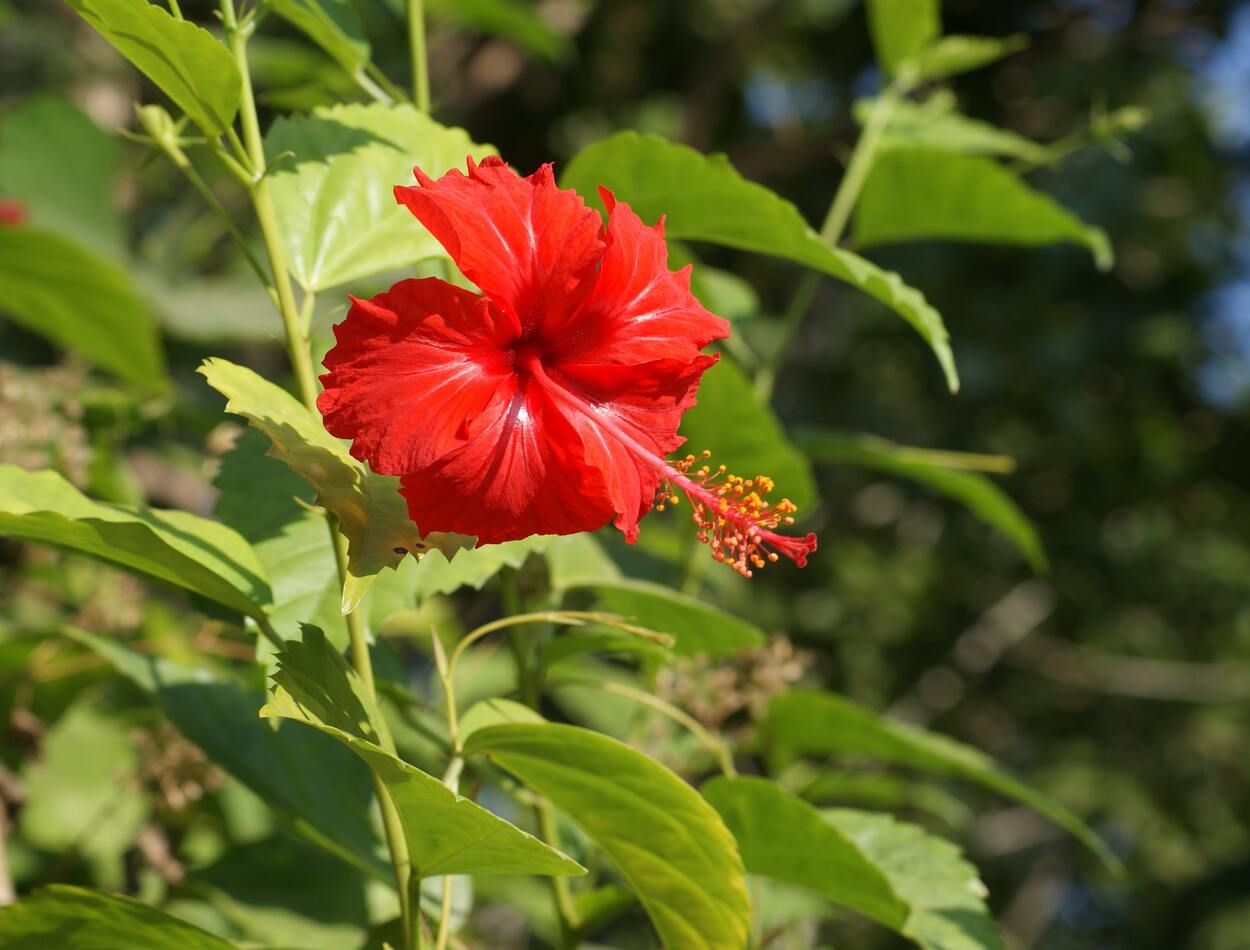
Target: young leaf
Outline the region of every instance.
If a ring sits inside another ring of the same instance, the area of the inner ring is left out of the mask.
[[[823,819],[847,838],[881,871],[910,910],[901,932],[925,950],[1001,950],[1002,939],[985,903],[986,889],[975,868],[963,859],[958,847],[914,825],[896,821],[891,816],[847,809],[835,809],[822,812]]]
[[[360,18],[350,0],[266,0],[267,7],[299,29],[350,73],[365,66],[370,61],[370,48]]]
[[[849,435],[826,431],[810,430],[799,435],[799,442],[814,461],[846,463],[865,466],[915,480],[965,505],[974,515],[1003,534],[1027,559],[1035,571],[1044,572],[1047,568],[1047,559],[1035,527],[1009,497],[984,475],[940,465],[913,454],[917,451],[876,437]]]
[[[322,421],[282,388],[266,380],[253,371],[221,359],[207,359],[198,370],[212,386],[228,398],[226,411],[241,415],[272,440],[271,454],[317,489],[317,503],[337,516],[339,530],[348,541],[348,582],[344,585],[342,611],[347,614],[357,607],[375,576],[385,567],[395,568],[408,553],[421,552],[433,544],[453,552],[465,542],[455,536],[439,535],[423,539],[410,520],[396,478],[376,475],[350,456],[342,444],[325,430]]]
[[[723,155],[706,155],[656,136],[624,131],[594,144],[578,153],[563,173],[562,186],[574,188],[585,196],[594,196],[596,186],[605,185],[648,222],[664,217],[667,237],[701,240],[793,261],[853,285],[899,314],[926,340],[940,362],[952,391],[959,385],[942,317],[918,291],[906,285],[901,278],[848,251],[828,246],[803,218],[797,208],[768,189],[742,178]]]
[[[87,358],[97,366],[150,392],[164,389],[167,384],[162,353],[148,308],[125,271],[107,259],[69,239],[32,228],[0,228],[0,312],[33,331]]]
[[[1114,256],[1105,232],[1082,223],[1077,217],[994,161],[986,158],[929,149],[895,148],[878,157],[866,181],[854,214],[854,237],[862,246],[931,239],[1026,245],[1041,245],[1069,242],[1088,248],[1100,270],[1110,269]]]
[[[824,820],[818,810],[768,779],[754,777],[722,778],[711,779],[700,790],[706,800],[717,810],[736,839],[747,871],[813,890],[898,932],[908,917],[908,907],[874,863],[838,829]]]
[[[909,66],[917,80],[924,81],[934,81],[978,69],[1023,49],[1028,46],[1028,38],[1022,35],[1015,35],[1002,38],[953,35],[941,38],[915,53],[910,59]]]
[[[0,943],[8,950],[47,950],[51,947],[72,947],[76,950],[115,950],[122,947],[141,947],[145,950],[233,950],[234,945],[201,929],[131,898],[68,885],[54,884],[0,910]]]
[[[594,584],[589,589],[594,593],[596,608],[624,617],[631,624],[671,635],[674,639],[672,650],[676,655],[722,657],[763,645],[766,639],[764,633],[751,623],[687,595],[679,593],[661,585],[642,581],[624,579],[615,582]]]
[[[511,824],[447,788],[441,781],[404,762],[383,747],[390,744],[383,720],[339,654],[331,649],[318,631],[308,627],[302,644],[293,642],[278,656],[279,672],[274,675],[275,689],[261,716],[295,719],[340,741],[362,759],[386,786],[396,807],[407,840],[414,874],[419,878],[438,875],[511,873],[565,876],[585,873],[578,864]]]
[[[954,96],[948,90],[940,90],[919,103],[903,100],[896,103],[881,143],[882,149],[913,147],[954,152],[970,155],[983,155],[1016,159],[1033,164],[1043,164],[1051,159],[1054,150],[1015,133],[960,114]],[[856,121],[863,126],[876,100],[866,99],[856,102],[854,109]]]
[[[836,755],[858,755],[965,779],[1028,805],[1074,835],[1112,869],[1119,869],[1119,862],[1094,831],[1063,806],[1002,770],[990,757],[976,749],[942,736],[878,715],[830,692],[813,690],[793,690],[772,699],[762,729],[772,749],[782,759],[805,754]]]
[[[478,158],[494,153],[491,148],[474,143],[463,130],[444,127],[409,105],[351,104],[316,109],[312,114],[278,119],[265,138],[265,153],[276,160],[270,175],[273,203],[282,225],[282,237],[293,276],[305,289],[317,292],[389,270],[407,267],[422,259],[446,255],[441,246],[393,197],[393,186],[414,183],[413,166],[436,178],[453,167],[463,168],[468,154]]]
[[[186,20],[177,19],[163,7],[144,0],[65,0],[69,5],[169,97],[184,112],[209,135],[217,135],[230,126],[238,109],[241,95],[241,78],[233,58],[226,48],[205,30]]]
[[[868,0],[867,7],[870,31],[878,62],[887,73],[895,73],[903,62],[912,57],[938,37],[941,31],[939,0]]]
[[[607,854],[636,893],[666,946],[691,950],[746,946],[749,925],[749,907],[743,866],[732,839],[716,812],[683,780],[650,758],[615,740],[578,727],[553,724],[509,724],[480,729],[468,740],[466,755],[484,754],[564,811]]]
[[[139,655],[115,642],[83,631],[67,630],[72,637],[97,652],[153,699],[173,724],[214,761],[263,799],[286,826],[382,881],[391,880],[390,870],[378,851],[381,844],[369,818],[372,789],[367,770],[338,743],[309,729],[274,729],[257,716],[266,699],[263,689],[217,675],[207,670],[183,666],[166,659]]]
[[[106,253],[119,252],[123,243],[123,220],[114,204],[112,187],[120,159],[119,140],[101,129],[67,98],[60,95],[45,93],[26,98],[0,114],[0,195],[20,197],[32,226],[78,240]]]
[[[55,472],[31,473],[12,465],[0,464],[0,534],[19,540],[58,546],[177,585],[246,615],[260,618],[272,597],[263,569],[246,541],[226,526],[184,512],[134,508],[91,500]]]
[[[686,449],[692,452],[711,451],[709,463],[713,468],[724,463],[729,471],[747,479],[763,473],[775,479],[777,500],[784,495],[798,506],[800,516],[817,501],[817,490],[810,462],[789,440],[776,416],[769,407],[761,405],[748,378],[736,365],[727,360],[722,360],[705,373],[699,389],[697,403],[683,417],[680,432],[686,439]]]

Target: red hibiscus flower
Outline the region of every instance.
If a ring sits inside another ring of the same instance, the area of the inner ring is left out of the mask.
[[[26,207],[18,200],[0,196],[0,226],[9,227],[16,227],[25,223],[27,218]]]
[[[319,405],[329,432],[352,441],[351,452],[381,474],[399,475],[411,518],[422,531],[476,535],[479,545],[543,534],[573,534],[613,522],[633,542],[640,517],[654,505],[687,497],[701,538],[719,559],[745,574],[782,554],[803,565],[816,536],[785,537],[773,530],[792,521],[793,504],[766,500],[769,478],[745,480],[712,469],[693,456],[671,463],[664,458],[684,441],[676,434],[683,412],[694,404],[699,377],[717,358],[700,350],[728,333],[728,322],[705,311],[689,290],[689,269],[669,272],[662,223],[651,229],[605,189],[599,190],[609,214],[607,227],[574,191],[557,189],[550,164],[524,179],[495,157],[476,165],[470,157],[467,176],[455,170],[435,181],[416,169],[417,187],[396,186],[395,195],[440,242],[481,295],[437,279],[406,279],[370,300],[354,300],[327,356]]]

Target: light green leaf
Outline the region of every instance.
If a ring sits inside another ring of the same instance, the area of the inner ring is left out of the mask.
[[[65,0],[68,4],[158,87],[198,125],[211,135],[219,134],[231,125],[240,103],[241,91],[240,74],[229,51],[208,32],[188,21],[174,18],[168,10],[144,0]]]
[[[260,617],[272,598],[264,572],[247,542],[228,527],[184,512],[134,508],[91,500],[55,472],[31,473],[12,465],[0,465],[0,535],[23,541],[55,545],[124,567],[186,589],[249,616]]]
[[[312,114],[277,119],[265,139],[265,152],[275,162],[270,176],[272,194],[291,271],[303,288],[317,292],[392,269],[409,267],[421,259],[446,255],[441,246],[393,196],[393,186],[414,184],[413,166],[436,178],[451,168],[464,168],[467,155],[480,159],[494,150],[472,142],[463,130],[444,127],[409,105],[351,104],[315,109]]]
[[[395,804],[408,844],[415,876],[422,878],[438,875],[512,873],[558,875],[582,874],[585,869],[550,847],[446,787],[441,781],[402,761],[384,747],[391,743],[381,716],[344,661],[313,628],[307,628],[302,643],[290,642],[286,651],[278,655],[279,672],[274,675],[274,691],[261,716],[294,719],[341,741],[366,763],[386,786]]]
[[[665,946],[692,950],[746,946],[750,920],[744,869],[732,838],[714,810],[682,779],[653,760],[618,741],[578,727],[553,724],[511,724],[477,730],[466,745],[466,755],[486,755],[566,813],[613,862],[640,899]]]
[[[634,625],[668,634],[674,638],[673,653],[682,656],[729,656],[746,649],[758,648],[766,642],[765,634],[750,622],[716,608],[693,597],[679,593],[661,585],[643,581],[623,579],[616,582],[591,585],[597,608],[621,616]]]
[[[266,6],[300,30],[334,59],[344,69],[351,73],[366,65],[370,59],[370,48],[359,15],[350,0],[266,0]]]
[[[756,777],[721,778],[708,781],[701,789],[703,796],[719,813],[735,837],[747,871],[807,888],[897,931],[901,929],[907,918],[908,908],[882,872],[854,843],[823,819],[819,811],[770,780]]]
[[[583,533],[573,535],[551,538],[543,551],[548,569],[550,585],[554,593],[559,594],[571,587],[584,586],[598,582],[613,582],[621,577],[621,572],[599,542],[590,534]]]
[[[903,100],[896,103],[881,142],[882,150],[899,147],[916,147],[975,155],[984,155],[1017,159],[1033,164],[1043,164],[1051,159],[1054,150],[1017,134],[960,114],[953,94],[946,90],[940,90],[921,103]],[[875,102],[873,98],[857,101],[854,109],[856,120],[861,126],[865,124]]]
[[[762,728],[773,752],[782,759],[805,754],[863,756],[966,779],[1030,806],[1073,834],[1114,871],[1121,865],[1095,832],[1062,805],[1002,770],[991,758],[975,748],[874,713],[832,693],[814,690],[791,690],[772,699]]]
[[[369,819],[373,793],[367,770],[336,741],[307,729],[275,729],[257,716],[267,697],[260,686],[229,679],[204,669],[187,667],[162,658],[140,655],[110,640],[81,631],[67,630],[68,635],[94,650],[156,701],[169,720],[210,758],[263,799],[287,827],[383,881],[391,880],[390,869],[382,858],[381,843]]]
[[[956,846],[911,824],[899,822],[889,816],[847,809],[836,809],[823,812],[824,821],[847,837],[886,877],[894,890],[910,908],[901,932],[925,950],[1000,950],[1003,941],[985,903],[986,889],[974,867],[965,861]]]
[[[408,553],[421,553],[433,545],[453,552],[465,542],[456,535],[432,535],[424,539],[409,519],[405,500],[399,495],[397,478],[376,475],[350,456],[341,443],[326,431],[321,420],[282,388],[246,368],[218,358],[206,360],[198,370],[214,388],[227,397],[226,411],[241,415],[272,440],[271,454],[317,489],[316,503],[336,515],[339,530],[348,542],[348,581],[343,590],[342,611],[347,614],[357,607],[374,578],[385,567],[395,568]]]
[[[509,723],[541,723],[545,721],[544,717],[530,707],[506,698],[494,697],[477,702],[459,717],[459,738],[462,744],[477,730],[492,726]]]
[[[129,726],[105,715],[88,702],[79,701],[69,708],[45,734],[39,759],[28,760],[22,776],[27,799],[20,815],[22,836],[28,843],[54,853],[72,850],[91,861],[98,879],[118,888],[126,882],[121,857],[132,847],[135,836],[148,817],[149,807],[134,774],[139,761]]]
[[[914,54],[908,64],[917,80],[924,81],[934,81],[981,68],[1027,47],[1029,39],[1021,34],[1001,38],[974,36],[950,35],[939,39]]]
[[[533,536],[522,540],[499,543],[457,552],[450,561],[442,551],[431,550],[416,564],[405,568],[418,601],[440,594],[447,594],[464,587],[479,589],[505,567],[519,568],[533,553],[542,553],[553,540],[551,536]]]
[[[119,252],[123,242],[123,221],[113,201],[112,187],[120,159],[119,140],[103,131],[68,99],[59,95],[43,93],[28,97],[0,114],[0,194],[21,199],[32,227],[52,231],[79,240],[105,252]]]
[[[113,950],[141,947],[145,950],[233,950],[234,945],[201,929],[130,898],[68,885],[53,885],[0,910],[0,941],[7,950],[47,950],[52,947],[80,950]]]
[[[1107,270],[1113,262],[1112,248],[1104,232],[1081,222],[1077,217],[991,159],[936,150],[894,148],[880,155],[870,171],[854,213],[854,237],[863,246],[922,240],[949,240],[1033,246],[1067,242],[1084,246],[1091,252],[1099,269]]]
[[[706,155],[655,136],[625,131],[587,147],[572,160],[561,179],[563,187],[573,187],[586,197],[593,197],[598,184],[608,187],[648,222],[666,215],[666,234],[671,238],[701,240],[793,261],[855,286],[902,316],[927,342],[939,360],[952,391],[959,385],[942,317],[918,291],[906,285],[901,278],[848,251],[828,246],[803,218],[797,208],[768,189],[742,178],[723,155]]]
[[[0,228],[0,312],[65,348],[81,354],[101,368],[148,391],[159,391],[167,385],[163,357],[148,307],[137,292],[128,274],[109,260],[66,238],[29,227]]]
[[[817,488],[809,461],[789,440],[772,410],[761,404],[750,381],[736,365],[727,360],[722,360],[705,373],[698,392],[698,402],[683,417],[679,433],[687,439],[684,450],[696,454],[706,449],[712,453],[708,462],[713,468],[724,463],[729,472],[748,478],[763,474],[773,478],[776,485],[774,501],[786,496],[797,505],[801,516],[817,501]]]
[[[567,37],[548,26],[536,12],[535,5],[525,0],[427,0],[426,8],[431,18],[442,19],[490,35],[509,39],[528,52],[556,61],[567,59],[575,49]],[[403,11],[398,0],[391,0],[392,5]]]
[[[871,436],[844,434],[820,430],[809,430],[798,435],[799,443],[814,461],[844,463],[865,466],[915,480],[963,504],[977,517],[1000,532],[1021,551],[1035,571],[1044,572],[1047,568],[1047,559],[1035,527],[1007,494],[982,474],[935,463],[944,455],[913,449]],[[957,462],[959,457],[952,452],[950,461]]]
[[[940,8],[939,0],[867,0],[867,9],[871,36],[878,61],[887,73],[896,73],[903,62],[912,57],[938,37],[941,31]]]

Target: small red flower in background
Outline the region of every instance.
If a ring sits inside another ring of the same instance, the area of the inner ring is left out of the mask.
[[[24,204],[18,200],[4,197],[0,197],[0,226],[9,227],[16,227],[25,224],[27,217],[27,212]]]
[[[424,533],[449,532],[477,536],[479,545],[543,534],[569,534],[596,529],[611,521],[633,542],[640,518],[655,503],[675,503],[679,492],[692,504],[700,538],[711,546],[714,556],[745,574],[782,554],[803,565],[816,537],[788,538],[772,530],[792,522],[793,504],[768,502],[769,478],[743,480],[703,465],[693,455],[672,464],[663,457],[685,441],[676,434],[683,412],[694,404],[699,377],[718,359],[700,350],[728,334],[728,322],[706,311],[689,291],[689,268],[670,273],[661,223],[651,229],[604,188],[599,192],[609,213],[607,227],[574,191],[557,189],[550,164],[524,179],[495,157],[476,165],[470,157],[467,176],[455,170],[435,181],[416,169],[417,186],[396,186],[395,195],[442,244],[480,295],[435,278],[403,280],[370,300],[356,300],[335,331],[337,344],[327,355],[318,404],[330,433],[352,441],[351,453],[382,474],[398,475],[411,518]]]

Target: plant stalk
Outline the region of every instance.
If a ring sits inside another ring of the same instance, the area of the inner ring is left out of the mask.
[[[413,77],[413,101],[419,111],[426,114],[430,113],[430,94],[426,36],[423,0],[406,0],[406,9],[409,45]]]

